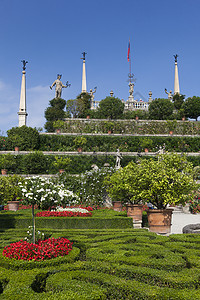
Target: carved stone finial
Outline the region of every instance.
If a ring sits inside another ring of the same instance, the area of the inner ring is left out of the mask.
[[[113,97],[114,93],[111,89],[110,94],[110,96]]]

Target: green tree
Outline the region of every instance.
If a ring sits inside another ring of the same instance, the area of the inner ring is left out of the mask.
[[[100,101],[98,111],[100,118],[118,119],[122,118],[124,110],[124,104],[119,98],[111,97],[106,97],[106,98]]]
[[[76,99],[69,99],[67,102],[66,108],[67,112],[75,118],[85,118],[90,110],[90,102],[91,98],[89,94],[87,93],[82,93],[78,95]]]
[[[182,106],[183,110],[184,108],[185,116],[193,119],[196,119],[197,122],[197,119],[200,115],[200,97],[192,96],[194,97],[190,97],[186,99]]]
[[[49,102],[50,107],[46,108],[45,113],[45,117],[47,121],[44,126],[48,133],[49,132],[54,132],[53,122],[58,120],[62,120],[66,117],[66,113],[64,110],[64,109],[66,105],[66,100],[65,100],[61,98],[55,98],[50,101]]]
[[[184,102],[185,96],[186,95],[181,95],[177,93],[173,96],[173,101],[175,109],[180,110]]]
[[[113,200],[119,200],[125,203],[130,202],[134,203],[138,201],[146,202],[150,202],[159,209],[165,209],[168,204],[183,204],[187,201],[193,199],[195,189],[198,187],[194,184],[193,175],[193,165],[186,160],[186,156],[182,156],[174,153],[170,154],[166,153],[159,156],[157,161],[150,159],[142,159],[139,164],[131,162],[124,168],[122,168],[109,178],[108,183],[109,187],[108,190],[109,194]]]
[[[151,102],[149,106],[149,118],[155,120],[162,120],[169,119],[173,112],[173,108],[174,108],[173,104],[169,99],[157,98]]]

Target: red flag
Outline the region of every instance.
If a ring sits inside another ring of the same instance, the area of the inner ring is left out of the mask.
[[[128,52],[127,57],[129,63],[130,57],[130,41],[129,39],[128,48]]]

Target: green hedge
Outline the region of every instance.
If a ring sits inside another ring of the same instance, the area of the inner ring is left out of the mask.
[[[119,148],[121,152],[133,152],[144,151],[145,147],[149,149],[149,151],[158,151],[159,147],[165,144],[165,148],[167,151],[186,152],[198,152],[200,148],[200,137],[195,136],[191,137],[161,136],[147,136],[149,137],[141,136],[94,136],[84,136],[87,140],[86,144],[83,148],[83,151],[96,151],[115,152]],[[40,135],[40,151],[75,151],[77,150],[74,143],[75,136],[55,135]]]
[[[46,299],[139,299],[167,299],[181,299],[185,300],[194,299],[200,299],[200,283],[199,279],[200,261],[199,253],[200,235],[183,235],[159,236],[146,230],[120,229],[106,229],[84,229],[80,230],[76,229],[52,229],[53,236],[66,236],[74,245],[74,250],[78,250],[71,261],[59,260],[59,264],[55,264],[56,259],[45,262],[26,262],[12,261],[3,267],[0,264],[0,299]],[[0,240],[7,235],[7,243],[14,241],[16,237],[22,235],[23,231],[18,229],[10,230],[0,231]],[[27,268],[28,265],[34,268],[32,269]]]
[[[180,135],[189,134],[195,135],[200,133],[200,122],[187,121],[165,120],[161,121],[149,120],[139,120],[137,121],[132,119],[128,120],[97,120],[93,119],[89,120],[85,119],[65,119],[67,120],[60,125],[61,132],[70,133],[108,133],[108,130],[110,130],[114,133],[125,134],[169,134],[170,131],[172,131],[176,134],[182,134]]]
[[[133,226],[132,219],[130,218],[118,217],[120,218],[109,218],[105,219],[101,218],[80,218],[82,217],[76,218],[75,217],[69,218],[58,218],[49,217],[51,218],[44,217],[46,218],[39,217],[41,218],[36,218],[37,227],[42,228],[47,228],[70,229],[103,229],[110,228],[108,229],[115,228],[132,228]],[[27,218],[23,219],[13,218],[7,218],[2,219],[0,215],[1,227],[2,228],[27,228],[32,225],[32,220]]]
[[[65,171],[70,174],[78,174],[83,173],[88,170],[91,170],[91,165],[96,164],[101,169],[105,163],[109,163],[111,167],[115,167],[116,159],[116,155],[104,155],[106,156],[88,155],[81,154],[79,155],[62,156],[65,157],[70,157],[71,161],[69,168]],[[16,162],[15,166],[8,170],[8,174],[55,174],[59,171],[54,167],[53,162],[55,159],[55,155],[45,155],[45,169],[40,160],[36,169],[35,164],[28,163],[25,165],[24,163],[26,155],[19,155],[15,156]],[[121,166],[124,167],[131,161],[136,162],[139,156],[133,156],[123,155],[121,161]],[[194,166],[200,166],[200,156],[187,156],[187,160],[193,163]],[[151,158],[156,159],[156,157],[149,156],[147,155],[143,155],[142,158],[149,159]]]

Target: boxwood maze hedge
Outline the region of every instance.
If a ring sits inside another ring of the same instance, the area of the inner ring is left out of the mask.
[[[50,262],[38,262],[38,266],[32,262],[26,262],[12,261],[12,263],[5,262],[4,258],[0,257],[0,299],[121,299],[200,299],[200,259],[199,255],[200,247],[200,235],[172,235],[168,237],[159,236],[143,229],[139,230],[128,229],[110,230],[72,230],[51,230],[54,237],[64,236],[74,243],[73,257],[68,261],[64,259],[59,261],[59,263]],[[8,230],[1,233],[0,247],[24,236],[25,230]]]

